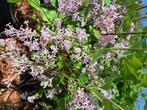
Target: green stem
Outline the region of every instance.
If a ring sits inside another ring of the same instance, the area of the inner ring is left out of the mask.
[[[147,5],[143,6],[137,9],[137,10],[141,10],[142,9],[147,8]]]
[[[147,51],[147,48],[131,48],[125,47],[123,48],[106,48],[103,50],[109,50],[107,51],[112,50],[110,51],[117,50],[125,50],[138,51]]]
[[[110,102],[120,110],[124,110],[124,109],[113,101],[109,99],[107,99],[102,95],[100,93],[96,93],[94,89],[93,88],[91,89],[92,88],[81,84],[77,81],[75,81],[76,80],[70,77],[65,74],[63,75],[70,80],[74,81],[76,82],[74,83],[77,83],[79,86],[84,88],[94,95],[97,99],[103,103],[105,101],[109,101]]]
[[[139,21],[143,19],[146,19],[147,17],[147,15],[144,16],[139,18],[134,21],[135,22]]]
[[[101,35],[120,35],[118,34],[123,35],[128,35],[132,34],[130,35],[143,34],[147,34],[147,32],[124,32],[120,33],[104,33],[106,34],[101,33]]]

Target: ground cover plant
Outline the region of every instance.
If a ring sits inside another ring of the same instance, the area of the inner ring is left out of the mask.
[[[116,110],[134,110],[135,105],[134,104],[142,87],[147,87],[147,76],[146,72],[147,66],[147,28],[141,29],[139,27],[139,9],[143,6],[139,0],[98,0],[46,0],[42,1],[38,0],[6,0],[10,3],[17,3],[17,6],[24,6],[20,11],[24,21],[18,20],[21,25],[18,29],[10,24],[7,24],[4,32],[0,39],[0,76],[1,80],[0,82],[2,89],[0,90],[1,108],[5,109],[11,105],[11,109],[38,110]],[[28,17],[26,12],[32,12]],[[24,5],[25,2],[28,5]]]

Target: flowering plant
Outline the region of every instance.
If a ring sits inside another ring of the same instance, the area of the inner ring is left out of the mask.
[[[38,19],[38,27],[36,30],[32,30],[29,26],[29,22],[25,21],[24,25],[17,29],[12,26],[13,25],[8,24],[4,32],[6,38],[0,38],[0,47],[6,50],[0,53],[0,60],[9,58],[11,67],[16,71],[18,75],[26,75],[30,74],[33,78],[35,80],[39,81],[39,86],[32,92],[28,93],[27,100],[32,103],[35,103],[35,100],[42,100],[39,104],[46,107],[47,109],[64,110],[64,109],[71,110],[93,110],[98,109],[111,110],[130,110],[134,109],[134,102],[142,87],[147,85],[145,80],[147,76],[145,73],[146,63],[146,34],[141,34],[146,32],[146,30],[142,31],[134,24],[132,13],[137,10],[132,9],[133,12],[129,12],[129,5],[133,5],[140,6],[140,3],[136,0],[133,3],[128,1],[123,4],[120,0],[116,1],[112,0],[99,1],[95,0],[49,0],[50,5],[46,8],[42,6],[39,0],[28,0],[28,3],[39,12],[40,16],[34,19]],[[10,85],[8,77],[1,80],[1,84]],[[139,39],[138,35],[143,35]]]

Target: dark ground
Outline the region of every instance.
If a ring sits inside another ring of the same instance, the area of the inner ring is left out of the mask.
[[[13,22],[12,21],[10,13],[9,5],[7,4],[6,0],[0,0],[0,32],[2,32],[6,26],[6,24],[11,23],[9,22]]]

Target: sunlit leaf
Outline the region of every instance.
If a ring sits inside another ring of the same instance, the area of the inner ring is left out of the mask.
[[[40,5],[40,0],[28,0],[29,4],[37,10],[40,10],[41,6]]]
[[[99,36],[101,36],[99,31],[95,29],[93,29],[94,36],[98,39],[101,37]]]
[[[104,0],[105,5],[109,6],[111,2],[111,0]]]
[[[7,0],[8,3],[15,3],[22,2],[22,0]]]

